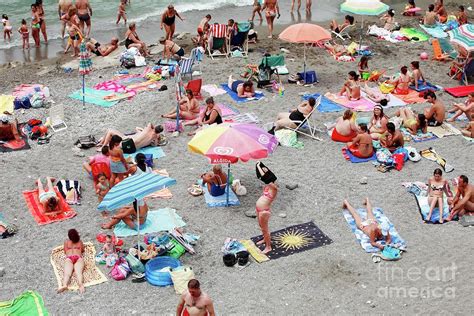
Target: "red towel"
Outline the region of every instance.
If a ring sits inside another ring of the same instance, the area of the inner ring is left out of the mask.
[[[77,214],[66,202],[55,186],[56,194],[60,201],[60,207],[63,212],[57,215],[48,215],[44,214],[43,206],[39,201],[39,194],[37,189],[30,191],[24,191],[23,194],[27,205],[30,212],[33,216],[38,225],[45,225],[51,223],[68,219],[73,217],[77,215]]]
[[[358,135],[356,134],[358,133],[354,132],[350,135],[346,136],[342,135],[341,134],[337,132],[336,128],[334,128],[331,135],[331,139],[334,141],[339,142],[351,142],[353,138],[354,138]]]

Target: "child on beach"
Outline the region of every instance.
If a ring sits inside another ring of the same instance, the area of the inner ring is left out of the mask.
[[[112,174],[110,182],[110,187],[114,187],[117,178],[120,182],[123,179],[128,170],[127,162],[124,157],[123,152],[120,145],[122,141],[121,137],[117,135],[113,135],[109,143],[110,161],[110,166]]]
[[[370,76],[370,72],[368,64],[369,57],[367,56],[362,56],[358,65],[360,77],[363,80],[368,80]]]
[[[108,267],[112,267],[115,263],[118,258],[115,245],[114,240],[111,235],[106,235],[106,240],[103,247],[102,252],[103,250],[103,259],[105,259],[107,268]]]
[[[98,199],[99,203],[102,202],[102,201],[104,197],[110,189],[110,184],[105,174],[104,173],[100,173],[97,178],[96,191],[97,196],[98,194]]]
[[[23,49],[28,49],[30,48],[29,43],[29,31],[27,23],[25,19],[22,19],[21,23],[22,23],[21,27],[18,30],[22,37],[23,47]]]
[[[2,23],[4,27],[4,38],[5,42],[8,36],[8,41],[12,40],[11,39],[12,30],[12,26],[9,21],[8,16],[5,14],[3,14],[2,17]]]
[[[456,15],[459,25],[467,24],[468,22],[467,14],[465,12],[465,7],[462,5],[459,6],[459,11],[457,15]]]
[[[258,13],[260,22],[264,21],[261,13],[262,9],[262,0],[254,0],[253,6],[252,17],[251,15],[250,21],[253,22],[255,17],[255,14]]]
[[[403,13],[402,14],[402,15],[407,16],[415,16],[416,14],[416,12],[414,10],[416,7],[415,1],[413,0],[408,0],[408,4],[406,5]]]
[[[73,47],[73,53],[72,57],[76,57],[79,56],[79,43],[83,40],[83,36],[80,29],[77,25],[72,22],[72,18],[66,22],[68,31],[69,37],[67,45],[64,51],[64,55],[68,52],[71,47]]]
[[[123,19],[125,24],[127,23],[126,10],[126,8],[127,0],[121,0],[119,6],[118,10],[118,14],[116,24],[119,24],[121,18]]]

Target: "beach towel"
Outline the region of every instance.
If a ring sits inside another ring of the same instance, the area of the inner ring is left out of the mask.
[[[438,87],[434,85],[427,81],[424,84],[422,80],[418,80],[418,87],[416,90],[414,85],[410,85],[409,88],[418,92],[427,91],[427,90],[438,91],[439,89]]]
[[[77,215],[75,211],[68,205],[62,196],[57,188],[55,188],[56,195],[59,199],[59,203],[62,213],[56,214],[44,214],[44,210],[42,204],[39,202],[38,189],[23,192],[23,196],[26,202],[28,208],[30,212],[33,216],[38,225],[44,225],[64,220],[69,219]]]
[[[21,139],[22,140],[18,142],[14,140],[6,141],[8,142],[0,141],[0,153],[5,152],[10,152],[14,151],[27,150],[31,148],[28,142],[28,137],[25,133],[24,131],[25,123],[21,123],[23,124],[18,124],[18,131]]]
[[[343,148],[342,149],[342,153],[345,159],[353,163],[359,163],[366,162],[374,160],[376,160],[376,154],[374,150],[374,154],[371,157],[367,158],[360,158],[355,156],[345,147]]]
[[[420,30],[415,28],[401,28],[399,32],[404,36],[405,36],[411,40],[414,37],[418,38],[419,43],[420,42],[423,41],[427,41],[430,37]]]
[[[444,31],[442,27],[438,25],[432,26],[427,26],[420,24],[420,27],[427,33],[431,36],[437,38],[444,38],[448,36],[448,34]]]
[[[333,112],[342,111],[343,109],[339,104],[330,100],[324,96],[322,96],[321,99],[320,103],[317,108],[318,111],[323,113],[328,112]],[[321,95],[317,93],[313,93],[315,94],[306,94],[302,96],[303,101],[304,100],[308,100],[311,96],[315,99],[316,99]]]
[[[423,150],[420,151],[420,155],[425,158],[429,160],[433,161],[437,163],[442,167],[445,172],[452,172],[454,169],[454,167],[448,164],[445,158],[441,157],[434,149],[430,147],[430,148]]]
[[[272,251],[271,251],[265,255],[271,260],[284,257],[316,248],[331,244],[332,240],[326,235],[312,222],[308,222],[302,224],[291,226],[271,233]],[[251,238],[251,239],[255,244],[264,238],[261,235]],[[256,246],[260,249],[263,250],[265,246],[264,244]]]
[[[418,208],[423,221],[427,219],[429,213],[430,205],[429,207],[428,197],[426,196],[417,195],[413,194],[417,202]],[[446,196],[444,196],[443,201],[443,219],[446,220],[449,216],[450,212],[448,202]],[[440,207],[436,206],[433,211],[432,214],[430,221],[426,223],[439,223],[439,208]]]
[[[469,121],[469,120],[466,115],[467,114],[463,113],[454,120],[456,121],[461,121],[465,122]],[[455,114],[456,113],[448,113],[447,117],[448,119],[452,118]]]
[[[361,96],[360,100],[355,101],[351,101],[346,98],[348,97],[343,96],[339,96],[335,94],[330,93],[326,93],[325,96],[326,97],[330,100],[335,102],[347,108],[357,111],[373,111],[373,109],[375,105],[375,103],[366,98]]]
[[[404,136],[411,138],[414,142],[422,142],[432,140],[437,138],[434,134],[429,132],[425,133],[422,133],[419,129],[416,135],[411,134],[405,127],[400,127],[400,130]]]
[[[182,227],[186,225],[186,224],[178,214],[177,214],[175,209],[167,208],[162,209],[154,210],[148,212],[146,222],[142,225],[140,225],[140,234],[146,234],[158,232],[163,231],[171,231],[177,227]],[[132,229],[128,226],[122,221],[115,225],[114,232],[115,236],[120,237],[124,237],[135,236],[138,234],[137,230]]]
[[[232,115],[236,115],[240,113],[239,110],[238,110],[233,107],[229,105],[221,104],[220,103],[216,105],[220,108],[220,109],[222,113],[222,117],[224,117]],[[205,111],[206,107],[207,106],[201,106],[200,109],[200,113],[202,113]]]
[[[105,276],[96,265],[95,259],[96,255],[96,251],[92,242],[84,242],[84,252],[82,256],[84,261],[83,280],[83,285],[86,287],[95,285],[107,282],[107,278]],[[58,287],[62,287],[62,281],[64,273],[64,265],[66,258],[64,251],[63,245],[53,248],[50,258],[50,261],[53,267],[57,281]],[[77,290],[79,289],[75,272],[71,278],[68,288],[68,290]]]
[[[135,157],[138,153],[142,153],[146,155],[153,155],[153,159],[158,159],[166,156],[162,148],[160,147],[147,146],[140,149],[136,150],[136,152],[132,154],[124,154],[124,157],[127,158],[131,157],[131,158],[135,159]]]
[[[276,131],[275,132],[275,137],[277,138],[278,142],[281,146],[288,147],[290,147],[298,149],[303,149],[304,147],[304,143],[300,141],[298,141],[297,134],[295,131],[286,129],[281,129]]]
[[[226,93],[226,90],[224,90],[218,87],[217,85],[213,84],[202,85],[201,90],[202,90],[208,93],[212,97],[224,94]]]
[[[150,198],[155,199],[153,198],[167,199],[171,199],[173,195],[169,189],[170,188],[164,188],[164,189],[157,191],[156,192],[149,195],[145,198]]]
[[[470,85],[466,86],[461,86],[446,88],[444,90],[451,95],[458,98],[461,97],[465,97],[469,95],[470,93],[474,92],[474,85]]]
[[[2,114],[6,111],[10,113],[13,113],[14,107],[14,103],[15,97],[11,95],[2,95],[4,94],[0,95],[0,114]]]
[[[406,104],[407,103],[396,96],[392,94],[389,94],[389,100],[387,104],[384,108],[394,107],[405,106]],[[365,92],[361,91],[361,94],[364,98],[369,99],[367,96],[367,94]]]
[[[222,195],[218,196],[211,196],[208,190],[207,185],[202,185],[202,180],[197,181],[200,183],[203,188],[204,196],[206,203],[208,207],[223,207],[227,206],[227,192]],[[237,196],[234,191],[230,188],[229,193],[229,201],[228,206],[239,206],[240,202]]]
[[[48,316],[49,314],[44,305],[43,299],[39,293],[35,291],[25,291],[20,295],[10,301],[4,301],[0,302],[0,315],[19,316]]]
[[[261,122],[261,121],[255,113],[252,112],[248,113],[249,112],[235,115],[230,115],[223,118],[225,122],[240,123],[252,123],[257,124]]]
[[[388,230],[391,237],[391,246],[397,248],[401,250],[406,250],[407,246],[405,240],[402,239],[392,223],[390,221],[384,214],[382,209],[377,207],[373,209],[373,213],[377,221],[385,232]],[[346,221],[355,235],[357,240],[361,246],[366,252],[371,253],[380,252],[380,249],[375,247],[370,244],[370,239],[366,234],[356,227],[356,224],[354,219],[348,210],[343,210],[343,214]],[[363,220],[367,218],[367,210],[362,208],[357,210],[358,214]],[[384,245],[385,245],[385,241],[377,241]]]
[[[105,100],[106,97],[119,96],[121,95],[107,91],[102,90],[98,90],[85,87],[85,102],[97,105],[105,108],[113,106],[119,102],[117,101],[109,101]],[[70,98],[81,101],[83,100],[82,90],[78,90],[69,95],[69,99]]]
[[[438,126],[428,126],[428,132],[430,132],[439,138],[442,138],[446,136],[462,135],[462,133],[457,129],[455,127],[448,123],[444,122],[442,125]]]
[[[424,98],[419,96],[419,92],[409,89],[409,93],[404,95],[402,94],[391,94],[408,104],[423,103],[427,102],[426,101]]]
[[[22,84],[20,85],[15,87],[12,94],[12,95],[16,97],[14,98],[21,99],[25,97],[29,97],[39,90],[39,94],[44,96],[45,94],[45,86],[38,84]]]
[[[221,86],[227,93],[232,99],[238,103],[248,102],[251,101],[258,100],[264,97],[264,94],[260,92],[256,92],[255,95],[255,97],[251,98],[242,98],[238,97],[237,93],[228,88],[227,84],[221,84]]]
[[[69,205],[77,205],[81,204],[80,202],[82,193],[81,190],[81,185],[80,181],[76,180],[59,180],[56,185],[59,191],[63,197]]]

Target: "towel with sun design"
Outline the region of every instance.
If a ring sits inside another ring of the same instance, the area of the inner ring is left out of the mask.
[[[271,233],[272,250],[267,255],[269,259],[275,259],[291,255],[297,253],[327,245],[333,241],[326,235],[312,222],[307,222],[307,223],[291,226]],[[251,239],[255,244],[264,238],[260,235],[252,238]],[[257,245],[262,250],[264,249],[265,245]]]

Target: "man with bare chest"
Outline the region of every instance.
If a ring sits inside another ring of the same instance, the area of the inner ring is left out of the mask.
[[[215,312],[214,310],[213,303],[209,296],[200,290],[200,285],[199,281],[195,279],[191,279],[188,283],[188,289],[181,295],[179,303],[176,312],[176,316],[203,316],[207,315],[211,316],[215,316]]]
[[[90,33],[91,29],[91,23],[92,9],[90,5],[89,0],[76,0],[75,4],[77,11],[77,15],[80,21],[80,26],[82,33],[87,37],[85,38],[89,38]],[[86,26],[87,28],[87,33],[85,30]]]

